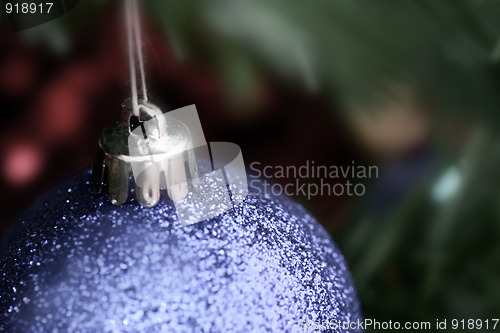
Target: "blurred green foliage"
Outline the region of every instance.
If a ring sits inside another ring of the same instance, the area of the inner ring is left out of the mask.
[[[366,315],[379,320],[426,321],[434,323],[436,319],[480,319],[497,318],[500,311],[500,245],[498,241],[500,234],[500,172],[500,142],[498,135],[479,129],[474,140],[470,143],[462,157],[462,164],[458,166],[457,191],[443,202],[436,202],[432,192],[442,175],[438,173],[425,178],[411,196],[407,198],[388,216],[377,218],[365,211],[359,212],[340,237],[341,245],[353,271]],[[448,324],[448,331],[453,331]]]
[[[171,0],[167,1],[145,0],[144,4],[165,28],[173,42],[185,57],[197,56],[217,63],[216,67],[230,83],[248,80],[246,87],[251,86],[254,71],[268,71],[294,83],[301,82],[305,88],[321,92],[326,96],[339,96],[347,102],[371,97],[387,81],[412,82],[452,113],[487,121],[498,120],[496,111],[500,105],[498,76],[500,53],[500,2],[493,0],[420,0],[412,1],[378,0],[252,1],[217,0],[213,1],[187,0]],[[235,70],[235,66],[245,68],[245,70]]]

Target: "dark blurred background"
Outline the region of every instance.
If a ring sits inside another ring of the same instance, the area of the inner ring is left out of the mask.
[[[500,2],[493,0],[420,0],[412,1],[378,0],[276,2],[256,1],[143,0],[141,6],[149,97],[166,111],[194,103],[197,107],[207,141],[228,141],[240,144],[247,165],[256,160],[264,165],[304,165],[307,160],[321,165],[378,165],[380,178],[367,181],[367,194],[361,197],[316,196],[310,199],[297,197],[323,224],[341,248],[352,271],[366,317],[380,320],[433,322],[437,319],[492,319],[500,315],[500,152],[499,121],[500,93]],[[119,1],[84,0],[60,18],[15,34],[7,17],[2,17],[0,28],[0,218],[2,230],[42,192],[92,163],[100,131],[119,117],[120,103],[130,95],[124,25]]]

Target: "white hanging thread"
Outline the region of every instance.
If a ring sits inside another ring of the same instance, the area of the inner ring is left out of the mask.
[[[146,86],[146,82],[143,57],[142,48],[142,37],[140,23],[139,10],[137,0],[124,0],[125,4],[125,11],[126,21],[129,62],[129,66],[131,85],[131,89],[133,112],[135,116],[139,116],[139,103],[137,83],[136,62],[136,55],[139,67],[142,95],[142,101],[148,101]]]

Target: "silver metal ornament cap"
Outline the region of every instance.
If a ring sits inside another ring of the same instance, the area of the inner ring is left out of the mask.
[[[166,189],[169,197],[176,203],[181,202],[188,194],[188,181],[197,178],[197,166],[194,155],[191,134],[188,127],[180,121],[163,113],[156,105],[145,101],[139,100],[139,117],[133,115],[131,99],[127,99],[122,105],[120,121],[105,128],[101,134],[92,172],[94,193],[101,193],[106,184],[111,201],[115,205],[120,205],[127,200],[132,174],[134,179],[136,198],[143,206],[151,207],[157,204],[160,198],[160,189]]]

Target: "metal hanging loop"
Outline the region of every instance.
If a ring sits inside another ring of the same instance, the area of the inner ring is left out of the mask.
[[[196,165],[192,151],[192,144],[191,135],[186,125],[176,119],[170,118],[155,105],[149,102],[140,101],[140,112],[139,117],[135,116],[130,99],[122,103],[122,111],[120,121],[104,129],[101,135],[93,169],[93,179],[94,191],[99,194],[106,183],[112,204],[119,205],[127,200],[132,173],[135,184],[136,199],[144,206],[150,207],[156,205],[160,198],[160,189],[166,189],[170,198],[176,202],[182,201],[188,193],[188,187],[189,181],[197,177]]]

